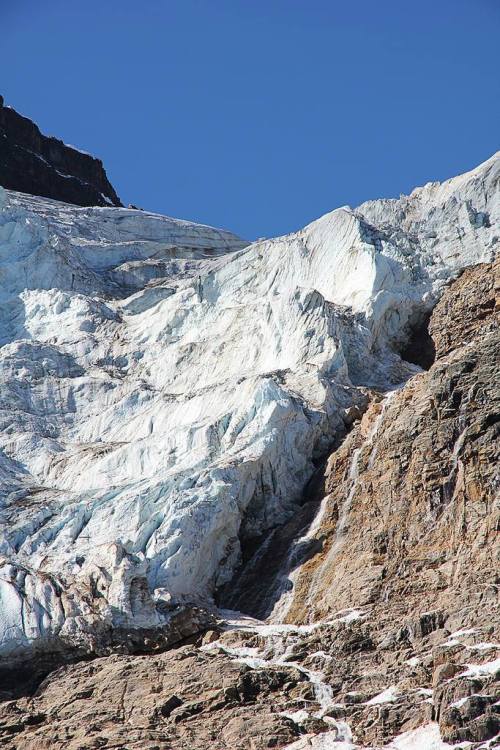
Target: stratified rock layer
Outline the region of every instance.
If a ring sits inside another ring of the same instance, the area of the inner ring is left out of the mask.
[[[43,135],[35,123],[10,108],[3,105],[3,99],[0,95],[0,185],[8,189],[45,197],[82,206],[118,206],[122,205],[113,187],[107,178],[102,162],[94,157],[62,142],[56,138]]]

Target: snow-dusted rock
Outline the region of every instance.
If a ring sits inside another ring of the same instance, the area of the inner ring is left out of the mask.
[[[396,355],[410,328],[436,301],[445,283],[465,266],[491,259],[498,244],[498,155],[468,174],[439,185],[432,183],[396,201],[373,201],[355,209],[339,208],[294,234],[248,245],[228,232],[142,212],[119,209],[83,209],[6,191],[0,195],[0,552],[5,564],[0,579],[0,641],[7,655],[62,634],[67,627],[88,628],[102,616],[114,624],[154,628],[160,620],[154,601],[209,601],[215,587],[228,581],[240,557],[240,540],[258,536],[292,514],[316,458],[344,431],[351,405],[363,398],[358,386],[397,383],[415,369]],[[103,591],[94,586],[96,569],[107,572]],[[71,592],[71,607],[64,605],[65,592]]]

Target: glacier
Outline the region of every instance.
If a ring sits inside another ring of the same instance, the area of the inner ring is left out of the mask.
[[[136,210],[117,208],[82,208],[0,189],[0,656],[11,661],[43,649],[91,645],[96,632],[105,628],[162,628],[174,607],[186,603],[210,605],[218,587],[229,582],[241,559],[242,545],[258,539],[293,514],[317,462],[348,431],[354,406],[365,402],[367,387],[386,391],[420,369],[399,356],[412,331],[430,311],[446,285],[468,265],[491,261],[498,248],[500,153],[472,171],[442,183],[430,183],[403,197],[366,202],[357,208],[340,207],[295,233],[250,244],[227,231]]]

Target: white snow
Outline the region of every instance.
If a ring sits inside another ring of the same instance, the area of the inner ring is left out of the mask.
[[[468,629],[462,629],[453,633],[450,635],[450,639],[454,639],[466,636],[475,634],[478,630],[475,628],[472,628]]]
[[[65,146],[79,152],[80,153],[87,156],[92,156],[90,157],[95,158],[93,155],[86,151],[80,148],[75,146],[75,145],[64,143]]]
[[[493,675],[500,671],[500,658],[481,664],[468,664],[465,671],[457,675],[457,677],[467,677],[474,678],[489,675]]]
[[[393,702],[397,701],[398,697],[398,692],[396,686],[391,686],[386,689],[365,703],[365,705],[371,706],[380,704]]]
[[[307,734],[302,737],[298,740],[284,747],[283,750],[356,750],[357,745],[353,744],[350,732],[345,724],[345,731],[336,729],[315,735]]]
[[[492,697],[490,696],[486,696],[479,694],[471,694],[473,695],[466,696],[448,705],[449,708],[459,708],[465,704],[472,698],[479,697],[479,698],[484,697]]]
[[[424,696],[429,697],[433,695],[433,691],[432,689],[424,688],[419,688],[416,690],[417,694]]]
[[[263,637],[306,634],[312,633],[315,630],[329,624],[325,622],[319,622],[308,625],[284,624],[269,624],[232,610],[219,609],[219,614],[224,620],[224,627],[229,630],[237,629],[253,632]]]
[[[386,746],[387,750],[449,750],[467,747],[467,743],[463,743],[452,745],[441,740],[438,723],[432,723],[404,733],[395,738]]]
[[[405,662],[407,664],[412,667],[416,667],[417,666],[421,663],[421,659],[420,658],[415,656],[416,657],[412,657]]]
[[[477,750],[497,750],[500,746],[500,732],[496,736],[480,744]]]
[[[466,750],[473,743],[465,742],[451,744],[444,742],[441,738],[438,724],[433,722],[426,725],[399,735],[388,744],[384,746],[385,750]],[[352,739],[339,741],[336,730],[316,735],[307,735],[287,746],[283,750],[361,750],[361,746],[353,743]],[[494,739],[481,744],[480,748],[485,750],[495,747]],[[375,747],[371,748],[365,750],[378,750]]]
[[[298,724],[302,724],[309,718],[310,714],[306,710],[302,709],[294,712],[280,712],[280,715],[284,716],[291,719],[294,723]]]
[[[352,609],[345,612],[347,613],[338,617],[333,621],[348,623],[354,622],[354,621],[365,618],[367,616],[365,612],[361,610],[357,609]]]
[[[343,411],[359,398],[358,387],[369,385],[389,389],[417,369],[403,364],[391,348],[404,339],[407,323],[433,303],[448,280],[466,265],[491,260],[498,241],[498,194],[493,191],[500,164],[497,156],[469,174],[417,190],[410,197],[336,209],[295,234],[247,245],[230,232],[144,212],[113,208],[80,208],[4,190],[0,199],[0,652],[14,654],[53,637],[75,640],[101,620],[122,624],[159,623],[153,600],[209,602],[215,586],[228,581],[240,557],[240,537],[263,533],[292,514],[317,457],[344,428]],[[139,578],[150,592],[150,599],[138,599],[134,582]],[[89,607],[86,594],[98,584],[103,594]]]
[[[314,651],[309,653],[309,658],[317,658],[321,660],[325,660],[329,661],[335,658],[331,655],[327,653],[322,650],[317,650],[319,651]]]

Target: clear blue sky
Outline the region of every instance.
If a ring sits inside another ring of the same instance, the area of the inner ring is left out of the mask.
[[[430,180],[443,179],[476,166],[500,147],[500,0],[493,0],[221,0],[0,0],[1,91],[10,105],[36,120],[42,130],[100,156],[121,199],[151,210],[229,228],[250,239],[289,232],[341,204],[356,205],[369,197],[396,196]]]

